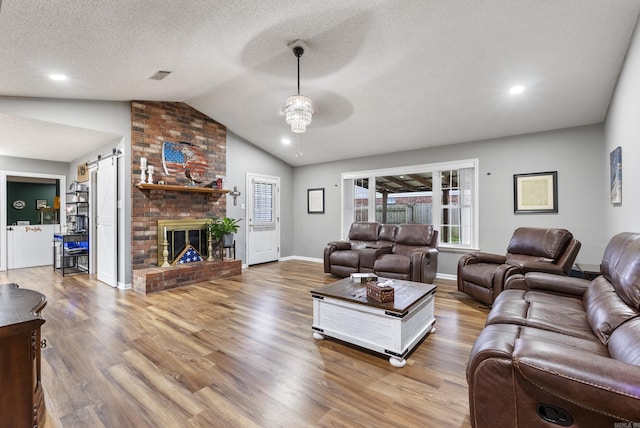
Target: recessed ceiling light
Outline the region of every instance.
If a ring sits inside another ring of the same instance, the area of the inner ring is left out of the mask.
[[[53,75],[49,75],[49,78],[53,80],[60,81],[68,80],[66,75],[58,74],[51,74]]]
[[[521,85],[518,85],[511,87],[509,91],[511,93],[509,94],[515,95],[523,93],[525,88]]]
[[[282,144],[287,145],[288,145],[292,142],[287,138],[284,138],[281,140]]]

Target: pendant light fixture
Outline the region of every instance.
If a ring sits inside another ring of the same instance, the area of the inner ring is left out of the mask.
[[[303,55],[304,51],[303,47],[297,45],[293,47],[293,53],[297,58],[298,80],[298,90],[297,95],[292,95],[287,98],[284,110],[286,123],[291,126],[292,132],[297,133],[304,133],[307,126],[312,122],[312,116],[314,112],[313,108],[312,101],[309,97],[300,94],[300,57]]]

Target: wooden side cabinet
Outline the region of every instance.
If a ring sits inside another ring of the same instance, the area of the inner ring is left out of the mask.
[[[45,406],[44,395],[41,384],[41,334],[40,329],[45,320],[41,318],[40,311],[46,306],[46,297],[38,292],[20,288],[15,284],[0,284],[0,428],[43,427],[45,419]]]

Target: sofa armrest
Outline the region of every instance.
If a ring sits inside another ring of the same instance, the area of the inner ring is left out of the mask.
[[[474,252],[463,255],[459,261],[463,266],[467,264],[480,263],[504,264],[506,261],[506,256],[482,252]]]
[[[325,273],[330,273],[331,271],[330,258],[331,254],[335,251],[342,250],[347,250],[351,249],[351,243],[347,241],[333,241],[328,243],[325,247],[323,254],[324,270]]]
[[[548,273],[536,272],[531,272],[524,274],[517,274],[507,279],[505,287],[507,289],[538,290],[551,292],[569,296],[581,297],[591,282],[585,279],[563,276]]]
[[[432,283],[437,273],[437,265],[438,251],[436,248],[428,247],[418,247],[412,251],[410,258],[411,259],[412,273],[411,271],[412,281],[427,283]]]
[[[572,402],[580,406],[617,417],[629,421],[640,421],[640,407],[638,403],[640,399],[640,392],[637,387],[640,383],[640,367],[629,364],[577,348],[543,340],[519,338],[516,341],[513,353],[514,366],[518,373],[528,381],[539,388],[562,399],[570,398]]]
[[[350,250],[352,245],[351,242],[347,241],[332,241],[327,244],[327,246],[333,246],[335,247],[334,251],[337,250]]]
[[[546,261],[528,261],[526,262],[520,262],[516,263],[512,262],[513,265],[519,267],[523,273],[526,272],[542,272],[559,275],[566,275],[565,271],[560,267],[550,262]]]

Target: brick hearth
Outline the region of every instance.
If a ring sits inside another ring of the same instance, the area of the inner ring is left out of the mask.
[[[164,268],[158,267],[134,270],[133,275],[133,282],[132,286],[135,291],[145,294],[212,280],[241,274],[241,260],[226,259],[224,260],[208,261],[183,264]]]

